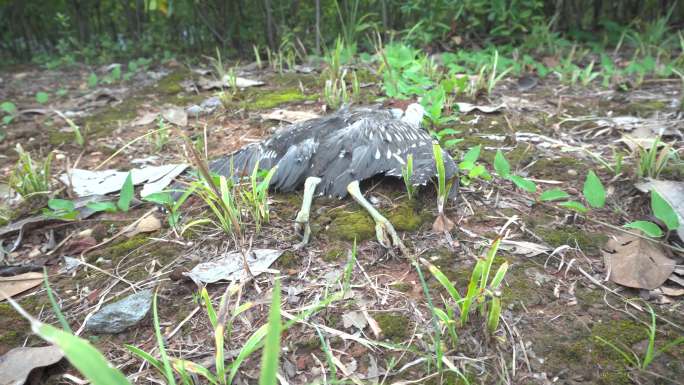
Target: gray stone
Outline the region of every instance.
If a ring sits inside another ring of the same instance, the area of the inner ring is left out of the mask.
[[[106,306],[92,316],[88,321],[86,325],[86,330],[96,333],[111,334],[119,333],[136,324],[145,317],[151,306],[152,298],[152,292],[148,289],[129,296],[121,300]]]

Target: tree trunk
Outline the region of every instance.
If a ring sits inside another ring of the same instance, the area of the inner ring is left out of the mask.
[[[275,40],[273,28],[273,22],[272,17],[273,19],[271,4],[271,0],[264,0],[264,5],[266,16],[266,30],[269,48],[274,51],[275,47]]]
[[[320,0],[316,0],[315,3],[315,34],[316,54],[320,56],[321,50],[321,42],[320,19]]]

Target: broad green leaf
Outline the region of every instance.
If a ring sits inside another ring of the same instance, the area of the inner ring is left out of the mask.
[[[50,199],[48,202],[48,207],[53,210],[73,211],[75,209],[75,205],[73,201],[69,200],[61,199]]]
[[[471,147],[464,155],[462,159],[463,162],[468,162],[475,163],[478,159],[480,155],[481,149],[481,145],[476,145],[478,146]]]
[[[633,229],[636,229],[641,231],[645,234],[650,237],[658,238],[663,236],[663,232],[659,226],[652,222],[640,220],[641,221],[634,221],[626,224],[622,227]]]
[[[453,147],[457,144],[463,141],[463,139],[458,138],[456,139],[449,139],[445,141],[444,142],[444,147],[448,149]]]
[[[10,115],[5,115],[2,120],[4,124],[8,125],[8,124],[12,122],[14,118],[14,116]]]
[[[540,200],[545,202],[558,200],[562,199],[566,199],[570,197],[570,195],[564,191],[559,188],[554,188],[543,192],[540,196]]]
[[[468,177],[472,179],[480,177],[482,177],[486,180],[490,176],[487,171],[484,165],[478,164],[469,171],[468,176]]]
[[[134,193],[134,188],[132,180],[132,174],[129,172],[120,192],[120,197],[117,203],[117,207],[121,210],[125,212],[129,211],[131,201],[132,201]]]
[[[17,109],[15,104],[11,102],[7,101],[0,104],[0,109],[4,112],[9,114],[13,114]]]
[[[603,185],[597,175],[591,170],[590,170],[586,177],[583,190],[583,194],[586,200],[592,208],[602,208],[605,204],[605,200],[606,196],[605,189]]]
[[[474,162],[467,160],[463,160],[465,161],[461,161],[458,166],[460,170],[467,171],[471,170],[475,165],[475,163]]]
[[[532,193],[536,192],[537,187],[535,183],[530,180],[517,175],[510,175],[509,178],[516,186],[528,192]]]
[[[584,213],[588,211],[588,209],[583,205],[579,202],[575,201],[569,201],[560,203],[559,202],[559,206],[561,206],[580,213]]]
[[[37,94],[36,92],[35,98],[38,103],[43,104],[47,103],[49,99],[49,95],[45,92],[38,92]]]
[[[282,328],[280,309],[280,281],[276,279],[273,290],[271,305],[268,318],[268,329],[263,350],[261,364],[261,372],[259,382],[260,385],[272,385],[278,383],[277,375],[279,364],[280,345]]]
[[[105,357],[94,347],[87,341],[49,325],[33,321],[32,326],[33,331],[47,341],[59,346],[69,361],[78,371],[95,385],[129,385],[130,383],[122,373],[107,361]]]
[[[664,222],[669,230],[675,230],[679,227],[679,223],[678,218],[676,213],[669,203],[664,199],[655,190],[651,190],[651,207],[656,218],[657,218]]]
[[[108,202],[91,202],[87,204],[87,207],[95,212],[99,212],[103,211],[108,212],[116,212],[117,210],[117,205],[112,202],[106,201]]]
[[[142,198],[144,200],[153,203],[161,205],[169,205],[173,204],[173,200],[170,194],[166,192],[159,192],[155,193],[149,194]]]
[[[508,178],[510,175],[510,165],[504,156],[501,150],[497,150],[494,161],[494,167],[499,176],[503,178]]]

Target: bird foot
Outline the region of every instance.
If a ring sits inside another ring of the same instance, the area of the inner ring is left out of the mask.
[[[386,249],[390,250],[394,247],[398,248],[405,257],[409,256],[408,250],[401,240],[399,236],[394,228],[390,222],[386,220],[381,220],[376,222],[376,236],[380,244]]]
[[[293,247],[296,249],[300,249],[307,245],[309,241],[311,232],[309,218],[309,212],[299,211],[295,220],[294,225],[294,229],[297,234],[302,237],[302,241]]]

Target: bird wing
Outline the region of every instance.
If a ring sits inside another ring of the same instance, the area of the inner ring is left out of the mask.
[[[432,152],[433,140],[427,132],[399,120],[375,115],[366,115],[353,123],[326,136],[321,143],[319,152],[314,155],[313,163],[314,167],[313,174],[323,178],[318,190],[320,194],[342,197],[346,195],[346,185],[355,180],[364,180],[379,174],[401,177],[408,155],[412,153],[414,161],[414,173],[411,183],[424,184],[436,174]],[[447,153],[445,163],[454,162]],[[448,165],[450,172],[454,170]]]

